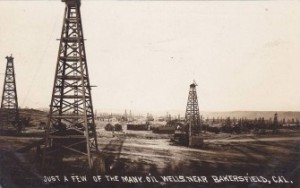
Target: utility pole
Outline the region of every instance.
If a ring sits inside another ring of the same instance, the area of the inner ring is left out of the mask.
[[[274,115],[273,126],[273,131],[278,131],[279,126],[278,117],[277,111]]]

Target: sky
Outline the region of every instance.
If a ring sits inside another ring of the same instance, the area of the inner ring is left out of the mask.
[[[152,1],[99,1],[87,0],[82,2],[81,10],[86,51],[91,85],[97,86],[92,89],[93,107],[100,111],[122,111],[127,110],[147,112],[160,112],[185,111],[190,83],[194,80],[198,83],[197,92],[200,111],[227,111],[242,110],[265,111],[300,111],[300,1]],[[0,5],[0,86],[2,89],[6,61],[5,57],[12,54],[15,59],[15,69],[19,106],[31,108],[48,108],[50,103],[54,78],[57,55],[65,5],[60,1],[2,1]]]

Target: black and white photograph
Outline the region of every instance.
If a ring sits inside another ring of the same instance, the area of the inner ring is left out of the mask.
[[[211,188],[265,188],[300,188],[300,0],[219,0],[179,1],[158,0],[0,0],[0,93],[1,97],[0,120],[0,188],[87,187],[122,188]]]

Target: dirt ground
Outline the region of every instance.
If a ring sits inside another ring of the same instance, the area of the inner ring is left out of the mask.
[[[159,182],[149,184],[150,187],[236,187],[300,187],[300,132],[295,130],[291,131],[281,130],[279,134],[261,135],[256,135],[252,134],[242,135],[216,134],[208,133],[204,134],[205,139],[203,148],[199,149],[176,145],[169,140],[173,135],[163,134],[155,134],[150,131],[128,131],[123,124],[123,132],[108,132],[103,129],[106,122],[97,122],[98,144],[100,151],[100,158],[104,167],[99,173],[99,175],[136,176],[153,176],[157,178]],[[42,134],[41,130],[36,130],[36,134],[31,134],[34,136],[9,137],[11,136],[0,136],[0,187],[33,187],[52,186],[63,187],[68,185],[64,184],[45,184],[43,181],[43,176],[36,167],[37,159],[34,149],[24,153],[18,152],[23,148],[41,139]],[[252,182],[244,183],[231,182],[216,183],[211,176],[225,176],[225,175],[248,176],[261,176],[273,181],[265,184],[263,183]],[[158,179],[162,176],[204,176],[208,178],[208,183],[190,183],[166,182]],[[113,183],[102,184],[109,187],[124,187],[125,184]],[[142,183],[132,184],[130,183],[125,185],[131,187],[143,187],[146,185]],[[283,176],[287,182],[276,182],[277,178]],[[74,186],[85,187],[84,184],[77,184]],[[34,128],[26,133],[31,133],[35,131]]]

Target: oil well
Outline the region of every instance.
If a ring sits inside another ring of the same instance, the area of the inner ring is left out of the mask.
[[[19,118],[18,99],[17,94],[16,83],[14,65],[14,59],[12,55],[6,57],[7,61],[4,80],[2,98],[1,102],[0,117],[0,133],[3,134],[17,134],[21,133],[22,125]]]
[[[69,161],[76,161],[74,160],[84,161],[81,166],[88,170],[92,169],[95,156],[98,152],[96,129],[92,102],[91,89],[89,78],[86,53],[85,49],[81,15],[80,10],[81,4],[81,0],[61,0],[66,4],[65,9],[62,29],[59,47],[53,88],[48,120],[45,132],[45,144],[42,156],[42,169],[46,172],[55,169],[62,169],[62,165],[64,165]]]
[[[197,85],[195,81],[190,85],[190,86],[187,103],[186,107],[185,118],[185,122],[184,126],[177,127],[175,131],[173,141],[174,141],[182,145],[185,145],[189,147],[201,147],[203,143],[203,138],[201,134],[202,133],[202,129],[199,109],[198,102],[196,87]]]

